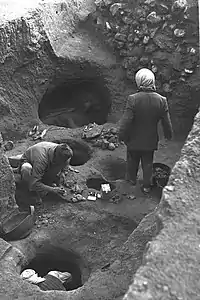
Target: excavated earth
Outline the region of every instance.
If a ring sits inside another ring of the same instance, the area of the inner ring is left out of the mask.
[[[1,213],[6,211],[4,203],[14,207],[19,204],[21,209],[25,209],[35,201],[34,197],[21,185],[19,176],[14,176],[6,157],[14,156],[22,153],[27,147],[36,143],[28,134],[33,126],[38,125],[40,130],[48,129],[43,140],[58,142],[68,141],[74,151],[75,155],[72,165],[76,171],[70,170],[66,175],[66,180],[79,186],[85,196],[91,188],[98,189],[102,182],[107,181],[114,187],[119,200],[116,204],[108,200],[86,201],[75,203],[68,202],[69,196],[64,200],[47,197],[44,201],[44,207],[36,210],[36,221],[32,233],[23,240],[7,242],[0,238],[0,299],[39,299],[100,300],[126,299],[130,300],[171,299],[196,300],[200,298],[199,279],[199,201],[200,113],[196,115],[192,130],[191,125],[198,103],[199,70],[198,65],[194,75],[194,88],[190,90],[190,96],[194,98],[191,110],[187,110],[190,121],[168,146],[161,145],[155,155],[155,162],[167,163],[173,170],[167,186],[162,191],[155,188],[149,197],[144,196],[140,190],[139,184],[134,188],[124,180],[126,153],[125,146],[120,144],[115,150],[102,149],[82,139],[83,126],[95,121],[106,129],[115,128],[123,110],[126,96],[135,91],[131,81],[127,80],[120,62],[106,41],[105,35],[96,29],[92,16],[97,12],[93,1],[40,1],[21,1],[21,7],[17,1],[0,2],[1,12],[0,36],[4,43],[0,44],[1,58],[0,78],[1,132],[5,141],[11,139],[14,143],[14,148],[4,153],[0,152],[0,185]],[[20,271],[29,267],[34,269],[42,276],[53,269],[72,272],[73,280],[65,292],[53,291],[43,292],[39,288],[20,279]],[[183,98],[181,106],[179,101],[176,107],[179,112],[175,119],[179,118],[180,108],[189,109]],[[110,5],[113,1],[106,0],[106,5]],[[139,171],[139,181],[142,177]]]

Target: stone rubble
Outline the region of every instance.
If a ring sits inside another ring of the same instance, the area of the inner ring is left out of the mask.
[[[108,38],[110,44],[121,58],[122,65],[126,71],[126,77],[133,81],[135,73],[142,67],[150,68],[156,74],[158,91],[167,95],[171,94],[173,89],[182,81],[187,82],[191,74],[194,73],[198,64],[198,27],[192,19],[188,11],[188,4],[186,0],[165,1],[149,0],[142,0],[136,7],[132,7],[130,2],[122,1],[118,2],[109,0],[111,1],[96,1],[96,10],[105,20],[106,26],[102,25],[101,29]],[[169,75],[163,77],[163,71]],[[187,49],[193,49],[191,54]],[[165,62],[162,61],[165,56]],[[192,38],[191,35],[191,27],[192,29]]]
[[[111,129],[106,129],[101,125],[94,124],[90,124],[86,127],[90,129],[89,130],[88,132],[84,129],[83,133],[82,138],[87,140],[89,142],[95,147],[98,147],[104,150],[108,150],[112,151],[116,149],[119,145],[118,137],[117,133],[117,129],[115,127],[109,128]]]

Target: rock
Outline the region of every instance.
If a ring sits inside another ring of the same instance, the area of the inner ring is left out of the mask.
[[[187,74],[191,74],[195,71],[194,70],[184,69],[184,72]]]
[[[138,27],[139,25],[138,21],[136,20],[132,20],[131,28],[134,29]]]
[[[156,4],[156,0],[145,0],[144,3],[145,4],[151,6],[149,7],[154,7]]]
[[[127,47],[127,56],[129,56],[129,52],[130,54],[133,50],[135,46],[135,45],[136,44],[132,43],[129,42],[126,47]]]
[[[110,150],[115,150],[116,147],[115,147],[114,143],[109,143],[108,148]]]
[[[110,6],[110,11],[113,17],[114,16],[115,16],[119,10],[123,8],[124,6],[124,4],[122,3],[115,3]]]
[[[158,69],[157,66],[153,65],[152,65],[151,69],[153,73],[157,73]]]
[[[119,33],[121,34],[125,34],[126,35],[126,39],[129,33],[129,25],[126,25],[122,26],[122,24],[119,28]]]
[[[71,202],[75,203],[79,201],[74,197],[72,197],[71,200]]]
[[[95,147],[101,147],[102,145],[102,140],[97,140],[94,144]]]
[[[145,33],[141,30],[135,30],[135,34],[136,34],[138,38],[140,38],[144,37]]]
[[[177,37],[183,37],[187,34],[186,33],[185,29],[180,29],[176,28],[174,31],[174,35]]]
[[[169,10],[168,6],[162,3],[160,3],[159,5],[158,3],[157,9],[159,13],[163,14],[167,14]]]
[[[5,151],[9,151],[13,149],[14,145],[15,144],[11,141],[7,141],[4,145],[4,147]]]
[[[105,139],[102,140],[102,144],[101,148],[104,150],[108,148],[109,142]]]
[[[150,38],[153,38],[154,37],[156,33],[159,28],[157,27],[155,28],[150,28],[149,30]]]
[[[114,136],[109,138],[109,143],[111,143],[115,144],[118,140],[117,136]]]
[[[126,74],[126,76],[129,80],[134,81],[135,76],[135,72],[137,69],[138,68],[133,69],[132,67],[131,69],[127,69]]]
[[[111,31],[112,29],[111,24],[110,26],[109,22],[105,22],[105,26],[107,31]]]
[[[132,69],[133,67],[133,69],[138,67],[139,62],[138,57],[126,57],[123,62],[123,65],[125,69],[127,69],[131,67]]]
[[[155,44],[152,43],[152,44],[147,45],[145,48],[145,52],[148,53],[153,53],[156,49],[157,48]]]
[[[132,20],[133,22],[132,18],[126,16],[122,18],[122,21],[126,24],[132,24]]]
[[[162,82],[169,81],[171,76],[171,71],[170,67],[166,68],[168,67],[163,67],[159,74],[161,76],[162,80]]]
[[[120,56],[122,57],[126,57],[127,55],[127,50],[123,49],[121,49],[119,53]]]
[[[127,36],[125,34],[117,33],[114,38],[115,38],[115,40],[122,42],[126,42]]]
[[[143,43],[143,44],[147,44],[149,41],[150,37],[148,36],[144,36]]]
[[[159,47],[159,48],[164,49],[167,51],[171,51],[173,50],[175,46],[173,42],[170,37],[167,37],[166,35],[159,33],[155,35],[153,39],[155,44]]]
[[[84,128],[84,133],[83,131],[84,137],[84,138],[89,140],[97,137],[101,134],[103,127],[103,125],[102,125],[93,124],[89,125]]]
[[[147,17],[147,21],[152,24],[156,24],[160,23],[162,19],[161,16],[157,15],[158,14],[154,11],[150,13]]]
[[[187,53],[189,53],[196,54],[197,50],[196,49],[192,47],[188,47],[187,49]]]
[[[117,41],[116,40],[115,45],[117,49],[122,49],[123,48],[125,43],[123,42]]]
[[[130,34],[129,34],[127,38],[128,42],[133,42],[135,37],[136,36],[132,33]]]
[[[168,14],[163,16],[163,20],[167,20],[166,21],[172,20],[172,18],[171,14]]]
[[[106,7],[114,2],[113,1],[113,0],[103,0]]]
[[[117,134],[118,133],[118,129],[114,127],[113,126],[110,130],[111,133],[113,134]]]
[[[145,9],[141,7],[137,7],[134,12],[134,14],[136,17],[138,19],[142,17],[146,17],[146,13]]]
[[[96,6],[100,8],[100,7],[104,6],[104,1],[102,0],[95,0],[94,2]]]
[[[146,18],[144,17],[140,17],[139,19],[139,23],[144,23],[146,20]]]
[[[96,21],[97,26],[102,27],[100,26],[104,26],[104,22],[105,23],[103,18],[102,17],[98,17]]]
[[[169,93],[173,92],[172,91],[172,88],[171,88],[169,83],[164,83],[166,84],[163,84],[162,88],[164,92]]]
[[[140,62],[141,64],[146,66],[149,62],[149,58],[146,56],[144,56],[140,58]]]
[[[177,15],[184,12],[187,8],[188,4],[187,5],[187,0],[177,0],[173,3],[172,8],[171,10],[173,14]]]
[[[135,200],[136,198],[136,196],[135,195],[131,195],[127,197],[131,200]]]
[[[137,44],[139,43],[140,39],[137,37],[134,38],[134,43]]]
[[[77,193],[76,198],[78,201],[82,201],[86,199],[80,194],[78,194]]]

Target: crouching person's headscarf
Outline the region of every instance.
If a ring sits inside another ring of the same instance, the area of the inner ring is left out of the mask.
[[[146,68],[141,68],[136,74],[135,79],[138,89],[143,90],[152,90],[152,91],[156,90],[155,83],[155,77],[154,73],[150,70]]]

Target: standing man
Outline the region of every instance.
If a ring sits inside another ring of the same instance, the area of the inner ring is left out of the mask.
[[[119,140],[124,141],[127,147],[127,168],[126,179],[136,186],[137,175],[140,161],[141,161],[143,173],[143,184],[142,189],[144,193],[150,193],[152,182],[152,170],[154,151],[157,150],[159,138],[158,135],[158,122],[161,120],[165,138],[168,140],[172,140],[172,127],[166,98],[155,92],[155,77],[153,72],[148,69],[144,68],[137,71],[135,78],[138,89],[137,93],[129,95],[124,114],[120,122],[119,133]]]
[[[37,204],[42,202],[41,198],[45,197],[49,193],[51,193],[59,195],[63,195],[65,191],[58,187],[53,187],[52,184],[58,181],[57,175],[68,166],[71,159],[73,155],[73,151],[66,143],[60,144],[49,142],[43,141],[45,142],[40,142],[28,148],[22,156],[21,159],[21,176],[22,180],[27,186],[29,190],[36,192],[37,198]]]

